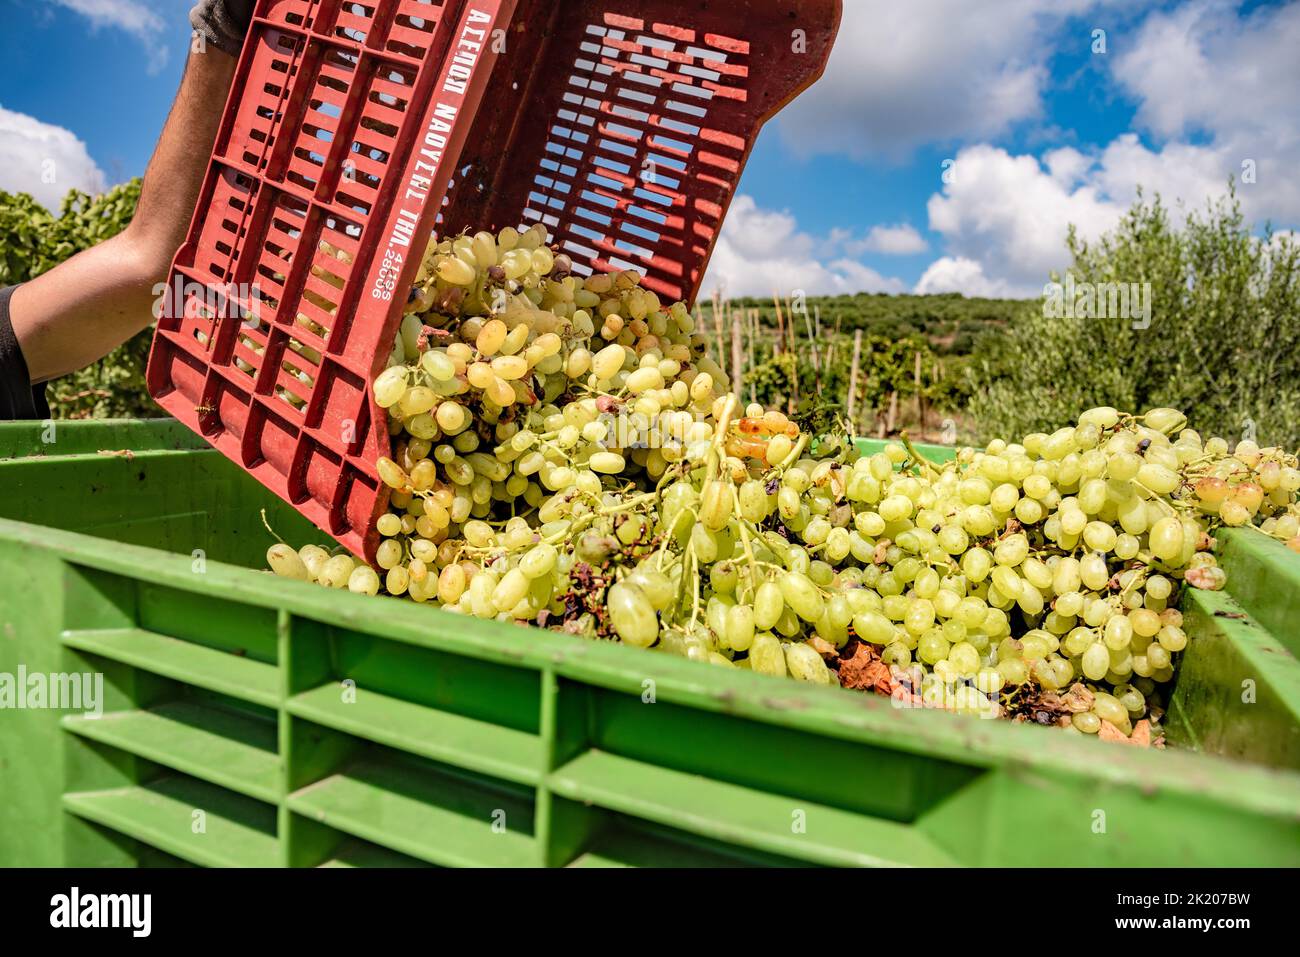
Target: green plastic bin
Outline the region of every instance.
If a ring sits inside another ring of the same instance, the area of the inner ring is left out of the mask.
[[[109,454],[130,451],[134,452],[183,451],[211,448],[205,440],[173,418],[136,420],[61,420],[0,422],[0,459]]]
[[[0,674],[103,674],[103,716],[37,708],[0,711],[0,865],[555,866],[775,864],[878,865],[1300,865],[1300,668],[1293,655],[1300,570],[1290,552],[1252,532],[1235,532],[1224,540],[1233,594],[1195,593],[1186,606],[1190,634],[1167,723],[1174,748],[1149,752],[1031,726],[896,708],[887,699],[711,667],[617,645],[459,617],[409,603],[334,592],[259,572],[269,542],[259,512],[290,542],[325,541],[304,520],[215,451],[182,447],[171,424],[132,425],[133,455],[121,455],[120,424],[89,424],[65,455],[30,442],[29,425],[0,428]]]

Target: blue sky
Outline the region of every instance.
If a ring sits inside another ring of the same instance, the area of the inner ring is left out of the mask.
[[[140,5],[142,9],[153,9],[161,32],[152,27],[129,31],[107,22],[97,26],[95,20],[51,0],[0,0],[0,106],[69,130],[86,143],[91,157],[112,183],[142,174],[177,88],[190,39],[187,0],[166,0]]]
[[[1200,207],[1252,163],[1257,181],[1238,187],[1249,218],[1291,230],[1300,220],[1300,4],[1276,2],[1089,0],[845,0],[845,20],[826,78],[771,123],[760,137],[717,250],[708,283],[736,294],[763,294],[775,286],[820,292],[957,290],[970,294],[1032,295],[1063,259],[1063,233],[1070,222],[1091,238],[1111,227],[1140,187]],[[92,189],[142,173],[177,85],[190,37],[186,15],[192,0],[0,0],[0,189],[27,189],[49,203],[71,185]],[[39,159],[58,158],[58,182],[43,183]],[[1105,51],[1095,51],[1097,30],[1105,30]]]

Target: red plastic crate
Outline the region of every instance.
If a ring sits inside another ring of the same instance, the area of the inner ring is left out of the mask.
[[[372,463],[390,450],[385,418],[367,389],[391,350],[406,296],[431,234],[542,222],[579,271],[636,268],[665,300],[693,300],[747,157],[762,124],[822,73],[838,26],[841,0],[258,0],[187,242],[177,253],[148,368],[148,388],[160,404],[352,551],[371,560],[378,541],[372,525],[388,499]]]

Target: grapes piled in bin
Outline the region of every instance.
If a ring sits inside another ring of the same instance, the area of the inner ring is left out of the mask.
[[[373,568],[340,549],[276,544],[266,556],[276,574],[369,595],[402,598],[475,618],[520,623],[767,675],[888,695],[904,704],[1007,719],[1046,714],[1068,732],[1159,744],[1166,690],[1188,638],[1178,606],[1183,588],[1223,589],[1213,533],[1220,526],[1248,528],[1300,552],[1300,462],[1281,449],[1199,435],[1179,410],[1091,408],[1054,432],[998,440],[937,466],[905,440],[865,455],[844,430],[808,429],[779,412],[741,403],[685,304],[662,302],[634,270],[581,276],[538,226],[445,238],[427,251],[387,366],[373,384],[374,399],[387,413],[393,453],[375,464],[392,495],[376,527],[382,538]]]

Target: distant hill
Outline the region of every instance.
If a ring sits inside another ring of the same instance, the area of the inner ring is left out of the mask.
[[[914,335],[925,336],[940,354],[965,355],[971,353],[976,335],[992,327],[1006,323],[1012,314],[1036,300],[1012,300],[969,298],[957,293],[928,295],[860,293],[852,295],[809,297],[806,305],[811,316],[820,311],[822,334],[829,337],[837,327],[845,334],[861,328],[869,334],[899,339]],[[730,301],[733,308],[760,310],[764,325],[776,326],[775,308],[771,298],[738,298]],[[711,304],[702,300],[699,304],[711,320]],[[799,336],[807,335],[800,319]]]

